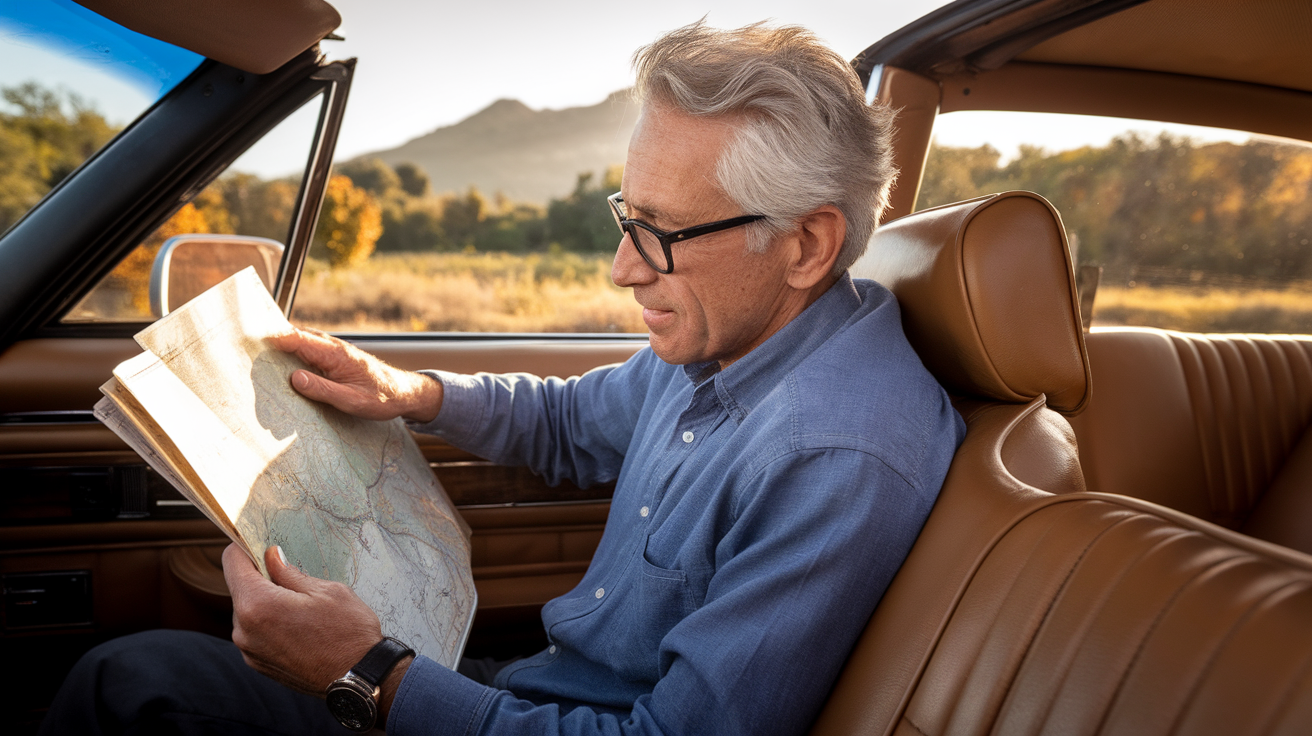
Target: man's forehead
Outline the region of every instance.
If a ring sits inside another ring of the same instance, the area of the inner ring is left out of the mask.
[[[629,146],[622,187],[626,204],[632,216],[673,222],[683,222],[723,211],[726,199],[715,176],[715,169],[722,151],[736,129],[730,121],[694,117],[667,107],[646,105],[643,109]]]

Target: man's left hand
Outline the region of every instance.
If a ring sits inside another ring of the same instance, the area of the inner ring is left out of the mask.
[[[273,582],[265,579],[247,555],[234,543],[223,554],[224,573],[233,599],[233,640],[249,666],[295,690],[322,697],[330,683],[343,675],[383,638],[378,617],[345,585],[315,578],[283,562],[277,547],[269,547],[265,553],[265,563]]]

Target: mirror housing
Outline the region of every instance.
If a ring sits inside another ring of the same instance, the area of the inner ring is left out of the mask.
[[[149,291],[152,313],[159,318],[248,266],[252,267],[272,294],[284,250],[283,244],[268,238],[223,234],[187,234],[173,237],[165,241],[155,259],[150,278]]]

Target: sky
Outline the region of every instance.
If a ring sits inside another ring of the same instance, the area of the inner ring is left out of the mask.
[[[582,0],[551,2],[516,0],[452,3],[423,0],[335,0],[344,21],[337,32],[347,40],[322,42],[330,58],[359,58],[337,151],[338,160],[397,146],[439,127],[456,123],[501,98],[515,98],[536,109],[591,105],[632,84],[631,57],[635,50],[666,31],[705,17],[712,26],[734,27],[761,20],[805,25],[844,57],[851,58],[882,37],[939,6],[945,0],[808,0],[666,0],[638,5]],[[117,124],[127,123],[154,100],[148,92],[21,41],[0,31],[0,87],[32,79],[78,94]],[[958,113],[942,118],[935,132],[940,145],[976,146],[988,141],[1010,158],[1022,141],[1054,150],[1101,144],[1132,126],[1124,121],[1068,117],[1059,123],[1019,125],[1002,113]],[[303,167],[302,147],[274,142],[247,156],[241,168],[268,176],[281,175]],[[1203,139],[1244,140],[1244,135],[1194,129],[1186,132]]]
[[[500,98],[515,98],[536,109],[591,105],[632,84],[631,58],[635,50],[665,32],[702,18],[717,27],[735,27],[762,20],[806,26],[847,59],[886,35],[943,4],[944,0],[857,1],[845,0],[660,1],[635,4],[581,0],[550,2],[515,0],[451,3],[397,0],[335,0],[343,21],[338,33],[347,40],[322,44],[333,58],[358,57],[359,61],[338,150],[342,157],[395,146],[440,126],[453,124]]]

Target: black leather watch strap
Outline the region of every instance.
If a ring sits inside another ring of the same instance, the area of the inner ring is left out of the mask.
[[[393,638],[385,637],[368,652],[350,671],[376,688],[380,684],[390,670],[403,658],[414,654],[413,650],[401,642]]]

